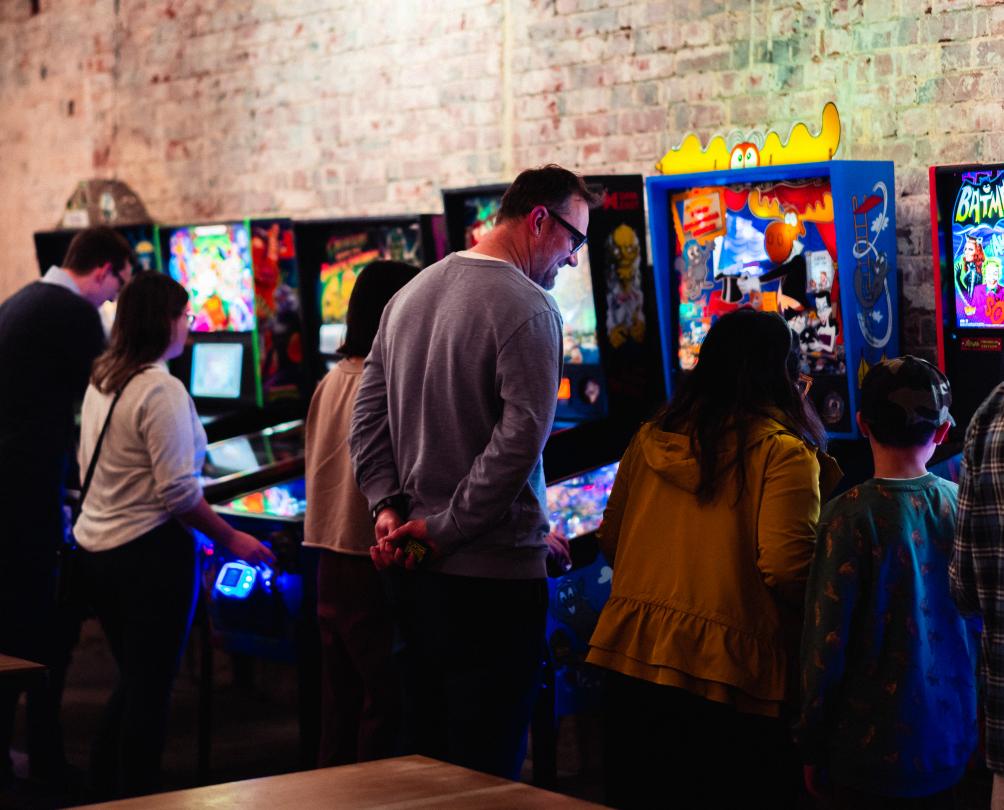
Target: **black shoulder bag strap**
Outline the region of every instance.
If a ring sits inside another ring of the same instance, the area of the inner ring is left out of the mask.
[[[114,410],[126,387],[132,379],[145,370],[147,365],[132,373],[117,391],[113,399],[99,436],[87,470],[85,478],[82,484],[77,504],[77,514],[81,513],[84,500],[91,484],[105,436],[109,426]]]

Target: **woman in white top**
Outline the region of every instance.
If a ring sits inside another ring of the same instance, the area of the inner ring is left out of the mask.
[[[250,563],[275,561],[271,552],[252,536],[233,529],[216,514],[203,497],[199,478],[207,441],[193,403],[182,383],[167,372],[166,362],[182,353],[188,334],[188,296],[184,288],[164,274],[146,272],[129,281],[121,293],[108,349],[96,360],[82,408],[80,470],[87,471],[117,391],[123,391],[114,408],[74,533],[80,547],[88,594],[119,666],[120,680],[109,701],[93,751],[91,765],[93,787],[100,798],[142,794],[157,791],[173,679],[187,639],[196,595],[196,549],[190,526]]]

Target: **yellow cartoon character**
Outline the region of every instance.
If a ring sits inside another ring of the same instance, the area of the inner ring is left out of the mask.
[[[739,168],[749,168],[759,166],[760,147],[757,144],[748,140],[736,144],[732,149],[730,153],[730,168],[734,169]]]
[[[805,123],[793,124],[784,142],[776,131],[771,130],[763,134],[754,131],[730,149],[728,139],[719,134],[711,138],[704,147],[696,134],[690,132],[678,146],[671,149],[656,163],[656,170],[662,174],[681,174],[697,172],[824,161],[832,159],[838,149],[841,129],[839,115],[835,104],[829,102],[824,106],[818,134],[813,135]]]
[[[644,297],[641,288],[640,263],[641,259],[641,245],[636,231],[627,224],[621,224],[614,229],[608,237],[606,243],[607,269],[607,332],[611,347],[616,348],[623,346],[629,339],[639,344],[644,342],[645,332]]]
[[[347,311],[348,301],[355,283],[357,273],[352,270],[345,270],[338,272],[324,273],[326,269],[322,268],[321,277],[322,286],[321,307],[322,322],[327,323],[338,323],[343,322]]]

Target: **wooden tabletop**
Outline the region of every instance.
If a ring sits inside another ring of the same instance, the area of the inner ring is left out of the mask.
[[[341,810],[410,810],[414,808],[477,808],[481,810],[532,810],[558,808],[594,808],[598,805],[420,756],[408,756],[354,765],[313,770],[153,795],[89,806],[93,808],[143,808],[147,810],[213,810],[238,807],[261,807],[270,810],[309,810],[313,808],[337,808]]]
[[[7,676],[34,674],[44,672],[46,668],[44,665],[35,662],[6,655],[0,653],[0,677]]]

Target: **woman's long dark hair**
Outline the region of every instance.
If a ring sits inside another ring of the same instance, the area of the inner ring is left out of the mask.
[[[171,344],[174,325],[184,312],[188,302],[188,294],[182,286],[167,275],[155,272],[138,273],[125,285],[117,299],[116,313],[108,348],[95,361],[92,371],[91,381],[100,392],[107,393],[117,391],[135,371],[160,359]]]
[[[394,295],[417,275],[418,268],[400,261],[378,260],[370,263],[359,274],[351,293],[346,316],[347,329],[345,341],[338,351],[348,357],[365,357],[370,353],[385,306]]]
[[[697,496],[701,503],[714,501],[718,480],[733,467],[737,468],[740,496],[746,484],[745,451],[750,429],[754,422],[767,417],[776,419],[809,444],[821,448],[825,447],[826,433],[815,410],[801,395],[797,387],[799,351],[797,338],[781,316],[746,308],[724,315],[711,327],[701,347],[697,366],[684,377],[672,399],[652,420],[660,430],[689,434],[691,450],[698,461],[700,474]],[[723,439],[735,436],[735,454],[731,459],[722,457]]]

